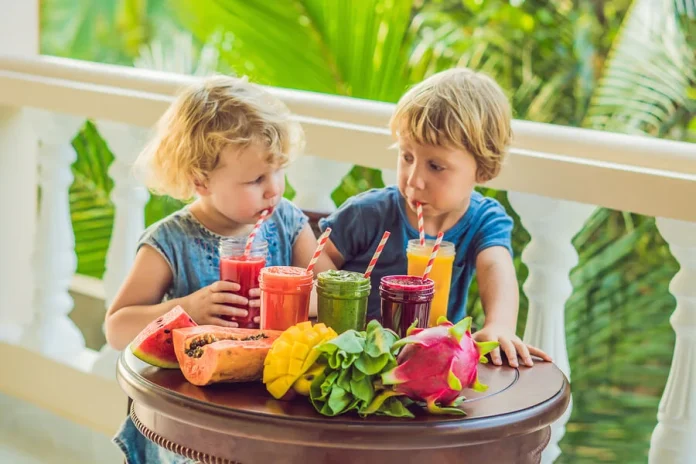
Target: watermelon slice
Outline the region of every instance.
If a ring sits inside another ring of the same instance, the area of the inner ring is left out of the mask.
[[[133,354],[138,358],[147,363],[157,367],[174,369],[179,367],[173,344],[172,332],[174,329],[198,326],[183,309],[181,306],[176,306],[167,313],[147,325],[133,341],[130,346]]]

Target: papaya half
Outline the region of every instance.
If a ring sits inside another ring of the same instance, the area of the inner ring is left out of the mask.
[[[248,382],[261,380],[263,372],[265,358],[273,343],[283,331],[236,328],[230,328],[207,325],[172,330],[173,342],[175,354],[184,377],[192,384],[202,386],[222,382]]]

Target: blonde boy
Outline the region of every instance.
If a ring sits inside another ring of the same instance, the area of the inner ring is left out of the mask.
[[[477,340],[497,340],[511,365],[518,366],[518,354],[526,365],[532,365],[531,354],[550,360],[540,349],[526,346],[515,334],[518,309],[518,285],[512,259],[511,236],[513,222],[496,200],[484,197],[473,189],[476,184],[489,181],[500,173],[511,138],[511,110],[508,100],[498,85],[488,76],[468,69],[456,68],[436,74],[410,89],[399,101],[390,123],[392,133],[398,145],[397,185],[365,192],[350,199],[335,213],[320,223],[321,228],[331,227],[333,231],[325,250],[338,268],[361,272],[366,268],[383,232],[389,230],[391,236],[371,277],[373,289],[378,289],[382,276],[406,274],[407,264],[405,249],[409,240],[418,238],[416,204],[422,203],[426,238],[433,238],[442,230],[445,240],[455,244],[456,250],[447,318],[455,323],[465,317],[468,288],[475,272],[485,315],[485,325],[474,335]],[[369,299],[368,318],[378,318],[380,314],[379,291],[373,291]],[[491,354],[494,364],[502,364],[500,349]]]

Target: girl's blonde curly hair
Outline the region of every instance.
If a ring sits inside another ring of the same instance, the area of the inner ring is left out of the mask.
[[[464,68],[454,68],[431,76],[413,87],[399,100],[390,122],[391,131],[394,137],[398,135],[406,136],[418,144],[464,149],[474,157],[477,164],[477,181],[482,182],[489,181],[498,175],[503,164],[512,137],[511,122],[511,106],[504,92],[494,80],[485,74]]]
[[[195,186],[206,183],[207,175],[219,165],[221,151],[228,146],[242,150],[251,145],[263,147],[266,157],[264,161],[275,165],[284,166],[303,151],[305,142],[303,130],[297,122],[292,121],[288,108],[279,100],[261,88],[248,82],[246,78],[235,78],[227,76],[214,76],[200,80],[184,89],[158,122],[156,134],[139,155],[135,168],[150,190],[158,194],[164,194],[180,200],[190,200],[195,194]]]

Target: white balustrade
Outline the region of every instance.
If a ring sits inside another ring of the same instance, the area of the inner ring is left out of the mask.
[[[38,146],[35,132],[31,128],[30,114],[19,107],[0,105],[0,212],[2,219],[0,230],[0,342],[20,343],[24,329],[30,324],[33,316],[31,298],[34,288],[34,279],[31,260],[36,225],[37,179],[37,158]],[[0,54],[11,53],[15,56],[25,57],[37,54],[39,50],[39,2],[3,2],[0,18]]]
[[[670,291],[676,299],[676,308],[670,319],[676,334],[675,348],[670,372],[657,414],[658,422],[652,436],[649,457],[649,464],[681,464],[694,463],[696,459],[696,223],[658,218],[656,222],[659,231],[668,243],[672,254],[680,264],[681,268],[670,283]]]
[[[115,184],[110,195],[115,207],[115,214],[112,234],[106,258],[105,272],[104,276],[105,302],[107,309],[110,304],[133,263],[135,257],[137,243],[144,230],[144,208],[149,198],[147,190],[134,175],[132,166],[144,145],[147,134],[144,129],[113,122],[99,121],[96,126],[114,155],[114,160],[109,169],[109,174]],[[105,345],[100,352],[92,371],[100,375],[113,378],[115,374],[115,368],[118,352]]]
[[[311,155],[301,155],[287,169],[287,176],[291,185],[296,192],[293,202],[301,208],[307,210],[330,212],[336,209],[330,194],[338,187],[345,176],[354,167],[349,163],[334,161]]]
[[[84,336],[68,316],[73,308],[73,300],[68,291],[77,263],[75,252],[75,242],[70,213],[69,188],[73,180],[71,166],[77,157],[71,141],[85,119],[37,111],[31,114],[34,127],[39,128],[40,146],[39,152],[40,190],[40,201],[37,232],[33,256],[33,264],[36,281],[33,306],[35,313],[34,323],[24,336],[26,345],[37,349],[46,356],[66,362],[76,362],[85,345]]]
[[[531,240],[522,253],[522,261],[528,266],[528,277],[523,287],[529,302],[524,341],[545,351],[551,356],[554,362],[570,380],[570,367],[566,345],[565,318],[565,304],[573,290],[569,277],[570,270],[578,263],[578,255],[571,241],[595,208],[593,206],[515,192],[508,192],[508,198],[521,220],[522,224],[531,236]],[[552,426],[552,434],[550,442],[542,456],[542,464],[552,463],[562,453],[558,444],[565,433],[565,426],[570,417],[572,406],[572,399],[566,411]]]
[[[382,179],[385,185],[386,186],[393,185],[397,184],[397,173],[395,169],[394,170],[390,169],[384,169],[381,171],[382,175]]]
[[[20,343],[24,328],[30,324],[33,316],[31,301],[34,288],[34,277],[30,258],[32,253],[36,223],[37,182],[36,163],[38,146],[35,134],[31,129],[31,122],[26,111],[17,108],[0,106],[0,213],[2,217],[2,226],[0,232],[0,342]],[[4,37],[1,29],[0,37]]]

